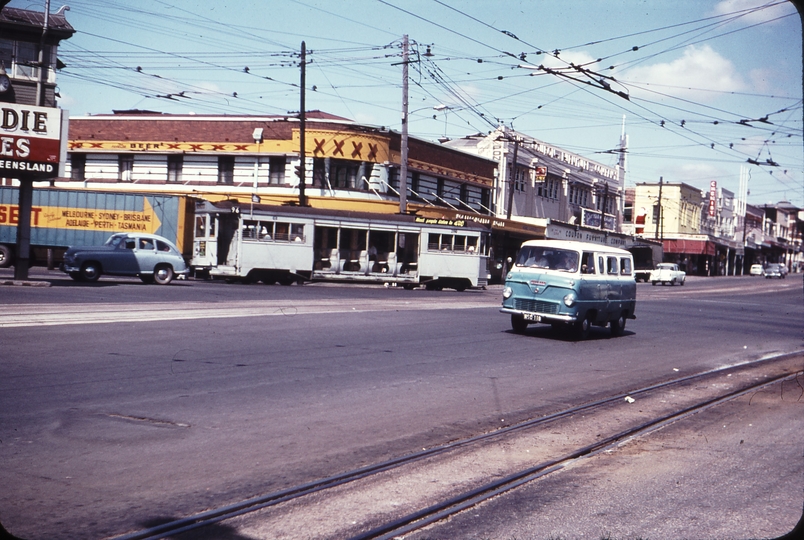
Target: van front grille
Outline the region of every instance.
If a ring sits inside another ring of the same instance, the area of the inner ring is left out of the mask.
[[[558,305],[554,303],[529,299],[521,299],[517,298],[514,302],[514,308],[518,310],[539,313],[558,314]]]

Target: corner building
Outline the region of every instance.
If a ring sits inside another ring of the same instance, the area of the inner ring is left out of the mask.
[[[288,205],[298,204],[300,191],[300,125],[297,118],[288,116],[243,116],[171,115],[145,111],[124,111],[113,114],[70,118],[68,178],[60,180],[59,187],[81,187],[101,190],[138,191],[191,195],[211,201],[226,200],[259,201],[265,204]],[[400,134],[383,128],[359,125],[345,119],[314,110],[307,113],[305,136],[305,195],[311,207],[384,213],[399,213]],[[494,181],[495,161],[410,137],[408,168],[408,203],[412,211],[425,206],[453,206],[473,214],[487,214]]]

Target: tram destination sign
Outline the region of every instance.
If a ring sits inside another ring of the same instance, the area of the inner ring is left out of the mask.
[[[58,176],[61,149],[62,109],[40,107],[18,104],[4,103],[0,109],[0,177],[16,178],[21,176],[45,178],[52,178]]]

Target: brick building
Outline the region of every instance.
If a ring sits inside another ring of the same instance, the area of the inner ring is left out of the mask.
[[[271,204],[292,204],[299,199],[300,134],[298,118],[290,116],[241,116],[171,115],[145,111],[122,111],[115,114],[70,118],[68,179],[61,179],[58,185],[65,187],[81,186],[102,189],[191,194],[211,200],[229,199],[250,200],[254,197]],[[305,136],[305,193],[312,207],[391,213],[399,211],[400,134],[383,128],[365,126],[319,111],[307,113]],[[496,164],[493,160],[410,137],[408,167],[408,202],[413,209],[425,206],[450,207],[477,214],[488,214]]]

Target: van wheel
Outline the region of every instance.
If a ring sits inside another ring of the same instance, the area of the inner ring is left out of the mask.
[[[590,333],[591,323],[590,317],[586,316],[584,319],[576,321],[573,327],[573,336],[575,340],[580,341],[584,340],[588,338]]]
[[[514,333],[521,334],[525,332],[528,326],[528,324],[521,315],[517,315],[511,314],[511,323]]]
[[[174,272],[171,266],[167,265],[161,265],[154,269],[153,278],[154,282],[160,285],[167,285],[172,281],[174,276]]]
[[[610,322],[610,329],[612,337],[618,337],[622,335],[624,331],[626,323],[626,318],[625,314],[621,314],[617,319]]]
[[[80,274],[83,280],[89,282],[96,282],[100,277],[102,272],[99,263],[92,261],[83,264],[80,270]]]

